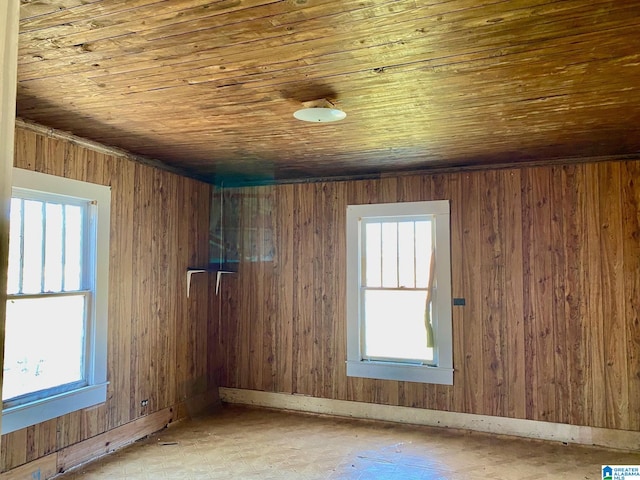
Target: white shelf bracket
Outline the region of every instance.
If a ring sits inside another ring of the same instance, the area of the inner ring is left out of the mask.
[[[216,285],[215,292],[217,296],[218,294],[221,281],[223,274],[236,273],[232,271],[217,270],[216,275]]]
[[[188,299],[190,295],[191,278],[192,279],[193,274],[201,273],[205,273],[209,271],[205,269],[187,269],[186,280],[186,295]]]

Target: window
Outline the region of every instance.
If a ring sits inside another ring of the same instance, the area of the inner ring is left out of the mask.
[[[106,401],[106,330],[107,324],[110,188],[14,168],[11,205],[6,330],[4,365],[2,434]]]
[[[451,293],[449,201],[428,201],[424,202],[360,205],[349,205],[347,211],[347,375],[351,376],[443,384],[453,384],[451,309],[452,302]]]

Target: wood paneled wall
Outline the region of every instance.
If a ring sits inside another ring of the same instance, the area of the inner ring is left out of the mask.
[[[238,197],[243,256],[238,275],[225,275],[221,295],[211,299],[211,311],[221,344],[212,354],[212,363],[221,362],[215,373],[222,386],[339,399],[640,431],[640,161],[587,163],[445,174],[390,177],[376,180],[257,187],[226,191],[224,195]],[[453,295],[466,298],[466,306],[453,308],[455,385],[445,386],[345,377],[345,211],[347,204],[428,200],[451,199]]]
[[[111,223],[108,360],[108,398],[106,403],[93,408],[79,411],[3,436],[2,441],[2,471],[7,470],[115,428],[141,417],[178,404],[215,389],[207,362],[211,340],[207,317],[208,279],[204,277],[194,279],[189,300],[185,295],[185,277],[187,266],[207,265],[208,259],[208,225],[210,186],[119,157],[93,151],[19,127],[16,131],[15,166],[110,186],[112,190]],[[146,407],[141,406],[141,400],[149,400]]]

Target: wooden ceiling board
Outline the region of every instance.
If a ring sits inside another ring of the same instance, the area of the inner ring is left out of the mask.
[[[365,176],[434,168],[472,168],[491,165],[611,156],[640,157],[640,1],[534,0],[360,0],[167,0],[23,1],[18,72],[18,116],[164,162],[172,168],[213,182],[229,176],[285,181],[332,177]],[[347,113],[347,119],[333,124],[307,124],[291,117],[303,102],[326,97]]]

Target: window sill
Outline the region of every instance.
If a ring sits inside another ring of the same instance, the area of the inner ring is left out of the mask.
[[[2,435],[39,423],[85,408],[106,402],[107,387],[108,383],[103,383],[83,387],[25,404],[7,408],[2,411]]]
[[[347,376],[388,380],[405,381],[436,384],[453,385],[453,369],[423,365],[415,365],[386,362],[364,361],[347,361]]]

